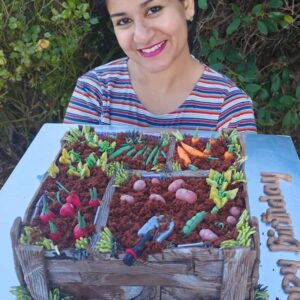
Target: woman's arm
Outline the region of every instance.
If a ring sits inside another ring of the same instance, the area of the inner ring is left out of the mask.
[[[102,107],[101,102],[102,95],[99,82],[96,75],[91,72],[89,72],[78,79],[76,86],[74,90],[67,108],[66,113],[64,119],[64,123],[90,124],[96,125],[100,123]]]
[[[255,119],[252,102],[251,98],[243,91],[236,86],[232,86],[228,91],[224,100],[218,122],[217,130],[221,130],[223,128],[235,128],[239,131],[244,132],[257,132]]]

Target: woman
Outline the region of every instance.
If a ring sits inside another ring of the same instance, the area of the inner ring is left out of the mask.
[[[65,118],[65,123],[79,123],[109,125],[124,125],[163,127],[197,128],[201,130],[219,130],[223,128],[236,128],[241,131],[256,131],[255,123],[251,99],[228,78],[196,60],[190,53],[188,43],[188,21],[192,20],[195,12],[195,0],[130,0],[130,6],[128,1],[120,0],[106,0],[105,5],[113,25],[118,43],[127,56],[96,68],[82,76],[78,81],[67,110]]]

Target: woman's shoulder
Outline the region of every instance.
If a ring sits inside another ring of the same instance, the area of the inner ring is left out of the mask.
[[[128,58],[127,57],[123,57],[109,62],[105,64],[98,66],[93,69],[90,70],[84,74],[79,78],[81,80],[90,78],[91,79],[104,81],[121,76],[128,75],[128,71],[127,62]]]
[[[219,85],[223,87],[224,88],[232,89],[233,88],[237,88],[237,86],[235,82],[227,76],[218,71],[217,71],[206,65],[204,65],[205,68],[200,81],[205,82],[208,84]]]

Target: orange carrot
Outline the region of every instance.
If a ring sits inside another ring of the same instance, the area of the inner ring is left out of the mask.
[[[211,138],[209,141],[210,144],[212,145],[216,143],[216,139]]]
[[[196,137],[192,137],[191,142],[193,145],[196,144],[199,140],[200,139]]]
[[[228,151],[226,151],[223,156],[224,156],[224,160],[231,160],[233,157],[233,153]]]
[[[182,142],[181,141],[181,145],[185,151],[189,154],[193,156],[200,157],[205,157],[206,155],[202,152]]]
[[[177,152],[179,156],[179,158],[183,160],[184,161],[184,165],[187,166],[191,163],[191,160],[187,153],[182,147],[178,146],[177,147]]]

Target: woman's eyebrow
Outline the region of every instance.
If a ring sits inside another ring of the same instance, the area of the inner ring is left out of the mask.
[[[123,12],[119,12],[121,13],[115,13],[110,15],[111,18],[115,17],[119,17],[124,16],[127,14]],[[147,5],[154,0],[147,0],[140,4],[141,7],[143,7]]]

